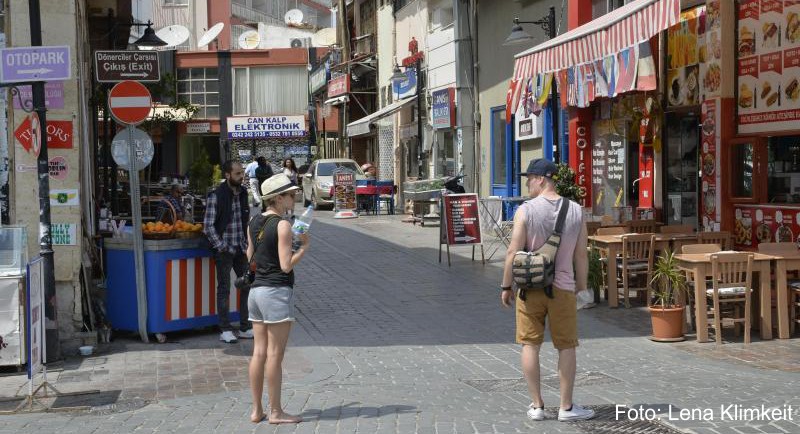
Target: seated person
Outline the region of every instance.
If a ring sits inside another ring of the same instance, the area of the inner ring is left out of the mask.
[[[366,163],[360,167],[365,174],[366,179],[376,179],[376,169],[374,165],[370,163]]]
[[[170,205],[174,208],[176,215],[175,220],[185,220],[186,216],[186,212],[181,199],[184,194],[184,189],[182,185],[176,183],[171,186],[169,194],[164,196],[164,200],[170,204],[162,203],[160,208],[158,220],[167,223],[173,224],[176,222],[172,220],[172,211]]]

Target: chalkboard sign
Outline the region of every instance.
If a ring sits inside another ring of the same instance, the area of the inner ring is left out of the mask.
[[[592,193],[593,197],[592,204],[594,215],[612,215],[613,208],[623,207],[627,205],[626,190],[626,136],[613,133],[602,133],[595,136],[592,152]]]

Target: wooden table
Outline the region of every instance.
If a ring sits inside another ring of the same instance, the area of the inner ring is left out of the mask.
[[[781,340],[790,338],[788,299],[788,290],[787,275],[789,271],[800,271],[800,251],[789,254],[776,254],[773,256],[776,263],[776,270],[777,302],[776,313],[778,317],[778,336]]]
[[[695,315],[697,327],[697,342],[708,342],[706,287],[703,283],[712,274],[711,259],[711,253],[705,254],[676,254],[675,257],[680,267],[692,273],[695,283]],[[770,273],[771,261],[776,257],[754,252],[753,271],[759,274],[760,283],[759,287],[760,309],[760,330],[762,339],[772,339],[770,287],[771,282]]]
[[[608,259],[608,271],[607,282],[609,307],[613,308],[618,307],[618,299],[617,276],[616,272],[617,266],[617,254],[621,253],[622,247],[622,235],[596,235],[588,237],[590,243],[596,247],[607,251]],[[656,243],[655,250],[664,250],[669,247],[675,242],[697,240],[697,233],[672,233],[662,234],[654,234]]]

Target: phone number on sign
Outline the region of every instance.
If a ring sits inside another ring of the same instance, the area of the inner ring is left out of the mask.
[[[229,132],[228,134],[229,138],[237,139],[260,138],[276,138],[297,137],[301,137],[305,136],[305,132],[301,131],[249,131],[245,132]]]

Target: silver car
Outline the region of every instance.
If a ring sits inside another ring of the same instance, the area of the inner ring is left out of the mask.
[[[302,177],[303,198],[304,206],[313,204],[315,209],[321,206],[333,206],[333,199],[331,196],[331,188],[333,185],[333,171],[339,167],[343,167],[352,170],[356,173],[356,179],[365,179],[365,175],[356,162],[351,159],[320,159],[315,161],[309,166],[308,170]]]

